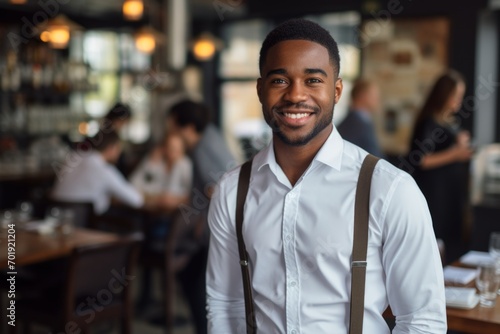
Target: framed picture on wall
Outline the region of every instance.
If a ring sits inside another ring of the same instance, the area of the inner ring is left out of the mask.
[[[400,19],[384,20],[376,19],[363,21],[360,33],[363,75],[378,84],[381,90],[383,105],[376,118],[377,131],[383,151],[391,155],[405,154],[408,149],[414,121],[425,98],[436,78],[448,68],[449,20],[444,17],[435,17],[431,18]]]

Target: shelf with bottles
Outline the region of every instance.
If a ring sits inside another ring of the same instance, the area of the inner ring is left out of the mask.
[[[27,136],[34,136],[47,133],[64,133],[78,129],[79,124],[85,121],[88,117],[81,108],[70,106],[70,99],[75,93],[69,94],[66,103],[58,104],[49,104],[30,99],[24,92],[4,92],[0,91],[0,133],[7,134]]]
[[[82,62],[78,62],[70,61],[64,51],[52,49],[43,44],[34,42],[28,44],[16,53],[14,50],[2,50],[0,52],[5,53],[5,61],[0,60],[0,91],[4,93],[13,94],[23,94],[28,103],[61,104],[67,104],[69,94],[73,92],[90,91],[97,88],[88,82],[89,65]]]
[[[14,113],[0,113],[0,152],[0,179],[48,171],[53,174],[54,164],[63,162],[74,142],[81,141],[86,133],[90,118],[85,113],[72,111],[66,106],[53,106],[35,105],[25,110],[18,110]]]

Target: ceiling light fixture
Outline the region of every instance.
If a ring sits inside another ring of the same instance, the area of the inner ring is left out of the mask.
[[[66,48],[70,39],[70,35],[72,30],[79,30],[83,28],[63,15],[58,15],[53,19],[48,22],[46,27],[40,35],[40,38],[42,41],[50,43],[51,47],[58,49],[62,49]]]
[[[148,54],[152,54],[155,49],[157,43],[163,41],[164,35],[157,31],[153,28],[148,26],[149,27],[144,27],[137,31],[135,35],[135,44],[137,49],[142,52]]]
[[[144,5],[143,0],[125,0],[122,9],[124,17],[127,20],[135,21],[141,19],[143,15],[144,9]]]
[[[202,61],[207,61],[213,58],[215,52],[222,48],[222,42],[211,34],[209,33],[203,33],[196,39],[192,45],[192,50],[194,55],[197,60]]]

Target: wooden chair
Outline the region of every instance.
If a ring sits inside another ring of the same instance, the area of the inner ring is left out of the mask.
[[[143,211],[140,209],[136,209],[122,205],[113,205],[109,211],[101,215],[93,215],[89,223],[90,228],[118,234],[125,236],[133,234],[138,234],[143,232]]]
[[[93,203],[89,202],[85,202],[65,201],[60,200],[46,199],[44,202],[44,206],[45,210],[55,207],[63,209],[68,209],[74,212],[74,222],[76,227],[88,227],[94,216],[94,210]]]
[[[162,247],[147,247],[152,243],[151,238],[152,234],[150,230],[153,220],[157,217],[154,213],[146,215],[144,224],[145,232],[145,240],[141,249],[140,258],[140,264],[144,267],[160,269],[163,277],[163,290],[164,322],[166,333],[172,333],[174,322],[176,274],[180,271],[188,264],[191,256],[187,253],[177,253],[179,240],[185,229],[185,225],[181,218],[182,218],[180,211],[177,211],[170,215],[171,221]]]
[[[131,289],[137,256],[137,240],[124,239],[114,243],[76,248],[70,257],[65,286],[60,287],[57,291],[52,291],[43,297],[20,299],[16,304],[16,315],[18,322],[26,326],[26,332],[29,333],[30,327],[34,323],[51,327],[56,333],[63,332],[75,332],[88,333],[89,328],[96,323],[109,320],[121,320],[121,334],[131,334],[132,305],[131,300]]]
[[[17,285],[22,288],[19,290],[29,294],[39,293],[44,289],[50,289],[52,286],[60,284],[63,275],[60,271],[65,269],[67,259],[62,258],[21,267],[18,271]],[[46,198],[36,203],[37,211],[34,216],[43,218],[49,209],[55,207],[62,209],[70,209],[74,214],[74,222],[76,227],[88,227],[89,223],[94,215],[93,206],[92,202],[84,202],[62,201]],[[49,275],[46,273],[54,273]]]

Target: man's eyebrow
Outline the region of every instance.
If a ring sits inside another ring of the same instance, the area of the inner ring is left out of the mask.
[[[318,68],[309,68],[311,69],[306,69],[305,72],[307,74],[319,74],[317,73],[324,75],[322,76],[328,77],[327,72],[323,70]]]
[[[278,74],[280,75],[287,74],[287,71],[285,69],[279,68],[281,69],[276,69],[268,71],[266,75],[266,77],[270,77],[269,76]]]
[[[328,77],[327,72],[319,68],[309,68],[304,70],[304,72],[307,74],[321,74],[326,77]],[[284,75],[288,73],[285,69],[281,68],[277,69],[271,70],[267,72],[266,77],[268,77],[272,75]]]

